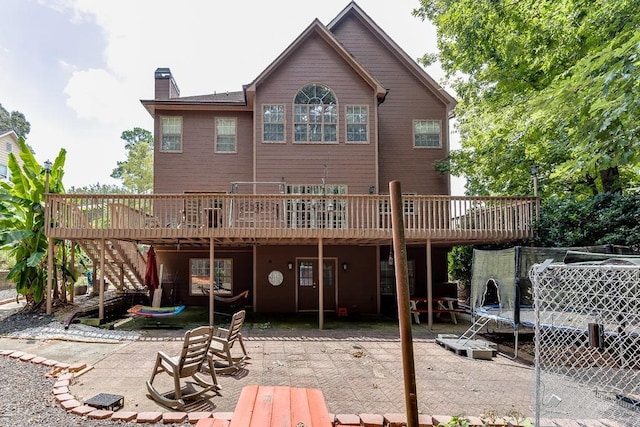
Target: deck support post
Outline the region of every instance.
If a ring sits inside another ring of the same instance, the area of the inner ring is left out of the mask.
[[[215,278],[214,259],[214,238],[210,238],[210,245],[209,243],[210,251],[209,255],[210,259],[210,275],[209,282],[210,286],[209,299],[209,326],[212,327],[214,326],[214,295],[215,289],[214,284]]]
[[[47,252],[48,256],[47,263],[47,272],[46,295],[46,314],[52,314],[52,303],[53,305],[52,296],[53,267],[54,251],[53,238],[49,237],[48,240],[48,247]]]
[[[321,236],[318,241],[318,278],[319,284],[318,284],[319,322],[319,328],[321,331],[324,327],[324,302],[323,298],[324,290],[324,262],[323,239]]]
[[[428,327],[431,331],[433,324],[433,292],[432,257],[432,251],[431,240],[427,238],[426,247],[426,255],[427,277],[427,291]]]
[[[106,251],[105,242],[105,238],[101,239],[100,262],[100,277],[98,282],[99,288],[99,313],[98,317],[100,320],[104,319],[104,314],[105,284],[105,249]]]
[[[75,261],[75,249],[76,245],[75,241],[71,241],[70,244],[71,249],[70,252],[70,270],[73,275],[76,279],[77,280],[76,274]],[[75,283],[72,283],[70,287],[69,294],[69,298],[71,303],[75,302],[74,301],[75,295]]]
[[[409,293],[406,243],[404,231],[404,210],[402,200],[401,186],[399,181],[393,181],[389,182],[393,238],[394,260],[400,335],[402,354],[407,422],[407,427],[418,427],[418,416],[416,382],[412,336],[412,329],[410,313],[410,297]]]

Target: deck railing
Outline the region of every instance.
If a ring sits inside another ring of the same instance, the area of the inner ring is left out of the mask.
[[[381,195],[249,195],[201,193],[172,195],[113,195],[47,194],[47,236],[64,238],[125,238],[134,239],[176,237],[279,238],[299,238],[319,236],[339,238],[383,238],[391,235],[391,213],[389,197]],[[509,239],[531,237],[533,233],[532,225],[537,216],[537,198],[526,197],[408,196],[403,196],[405,235],[411,239]]]

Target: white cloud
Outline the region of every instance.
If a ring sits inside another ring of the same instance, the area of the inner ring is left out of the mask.
[[[74,71],[63,92],[68,96],[66,104],[75,111],[80,119],[94,119],[105,125],[123,125],[133,113],[137,117],[139,108],[133,111],[128,107],[132,104],[121,102],[129,97],[126,84],[118,80],[111,74],[105,70],[99,69],[91,69],[84,71]]]

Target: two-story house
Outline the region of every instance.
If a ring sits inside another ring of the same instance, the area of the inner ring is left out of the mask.
[[[20,151],[20,147],[18,143],[18,137],[14,131],[9,129],[0,129],[0,180],[8,180],[10,177],[10,172],[8,165],[9,154],[12,153],[16,154],[17,161],[22,165],[22,161],[18,155]]]
[[[436,171],[435,163],[445,158],[449,148],[449,118],[456,101],[389,37],[356,3],[352,2],[327,25],[315,20],[264,71],[238,91],[181,97],[176,79],[168,67],[155,70],[155,98],[140,101],[154,119],[154,194],[145,196],[88,196],[82,200],[51,194],[51,215],[57,217],[47,235],[77,240],[93,247],[97,265],[126,251],[113,248],[125,242],[152,244],[163,267],[163,288],[170,287],[171,304],[206,305],[211,282],[219,298],[250,291],[250,305],[255,312],[319,312],[320,318],[340,306],[357,313],[394,312],[396,304],[388,182],[399,181],[402,185],[410,292],[423,297],[433,283],[447,282],[447,254],[452,245],[468,242],[507,241],[529,236],[536,206],[532,198],[478,198],[449,196],[449,177]],[[114,270],[111,282],[125,289],[136,275],[123,270]]]

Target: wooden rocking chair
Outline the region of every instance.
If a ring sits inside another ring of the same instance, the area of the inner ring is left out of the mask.
[[[185,332],[183,346],[179,356],[172,357],[161,351],[158,351],[155,366],[150,379],[146,382],[147,388],[152,398],[159,403],[173,409],[182,408],[185,404],[185,400],[193,399],[213,389],[217,394],[220,388],[213,368],[212,361],[208,354],[212,338],[212,327],[204,326]],[[174,398],[172,399],[161,393],[152,385],[157,374],[165,372],[174,378]],[[191,377],[201,388],[193,393],[183,395],[180,379]],[[198,375],[206,375],[210,378],[202,378]]]
[[[217,328],[212,339],[209,351],[210,357],[210,361],[214,356],[222,360],[214,360],[214,365],[216,372],[223,373],[232,372],[238,370],[245,361],[250,358],[246,351],[240,331],[244,322],[246,314],[246,310],[241,310],[233,314],[229,328]],[[243,354],[239,357],[232,357],[231,350],[237,340],[240,344]]]

